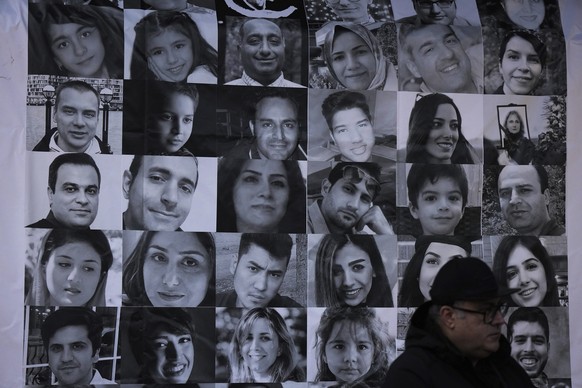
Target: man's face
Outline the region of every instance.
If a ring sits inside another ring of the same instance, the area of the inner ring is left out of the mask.
[[[413,6],[418,16],[424,24],[433,24],[452,25],[456,16],[456,4],[454,0],[443,0],[439,1],[423,0],[415,0]],[[451,4],[448,6],[442,6],[445,4]]]
[[[364,112],[359,108],[349,108],[351,109],[337,111],[332,118],[332,136],[343,157],[354,162],[366,162],[370,159],[375,142],[375,138],[372,124]]]
[[[358,222],[361,218],[373,205],[373,198],[366,186],[366,177],[358,183],[348,181],[344,178],[340,178],[332,185],[326,178],[322,185],[322,189],[323,199],[321,205],[322,213],[329,227],[333,229],[342,230],[348,233]]]
[[[460,351],[463,355],[472,360],[479,360],[487,357],[499,349],[499,340],[501,336],[501,328],[505,323],[504,319],[500,312],[497,312],[492,322],[488,324],[484,322],[483,314],[466,312],[458,310],[454,310],[454,330],[449,338]],[[466,309],[478,311],[484,311],[488,309],[493,308],[498,304],[498,300],[489,300],[487,301],[462,301],[454,303],[457,306]]]
[[[166,330],[160,330],[148,339],[150,348],[153,354],[149,367],[152,379],[159,384],[182,384],[186,383],[190,376],[194,364],[194,348],[191,334],[174,333]]]
[[[245,23],[242,31],[241,42],[239,49],[242,64],[245,71],[250,77],[265,85],[272,83],[280,75],[285,59],[285,42],[280,29],[276,24],[270,21],[262,19],[255,19]]]
[[[508,166],[503,168],[498,179],[498,191],[501,210],[503,215],[507,222],[521,234],[538,235],[544,224],[550,219],[547,208],[549,201],[549,195],[547,191],[543,192],[541,190],[539,178],[537,172],[533,166]]]
[[[441,177],[434,183],[427,181],[420,191],[417,198],[417,208],[411,203],[409,207],[412,216],[420,221],[424,235],[453,235],[456,227],[464,213],[463,197],[458,184],[453,179],[446,177]]]
[[[471,63],[459,40],[449,26],[433,24],[420,27],[410,33],[405,40],[410,49],[411,60],[407,61],[407,66],[415,77],[422,78],[428,87],[436,92],[471,92],[475,89],[471,76]]]
[[[80,77],[102,78],[104,75],[106,50],[98,27],[73,23],[65,23],[63,24],[50,24],[48,28],[48,38],[50,42],[50,47],[55,61],[59,67],[64,68],[69,76]]]
[[[546,336],[542,327],[538,322],[518,321],[513,326],[513,334],[510,340],[511,346],[511,356],[518,362],[531,378],[538,377],[543,371],[548,360],[549,346],[549,340]]]
[[[54,193],[49,186],[47,189],[50,207],[56,219],[66,227],[73,228],[82,228],[89,227],[96,217],[99,203],[99,179],[96,171],[92,166],[86,165],[64,164],[57,169],[57,176]]]
[[[286,160],[292,155],[296,148],[299,140],[299,128],[296,109],[292,102],[287,99],[276,97],[263,98],[257,105],[256,108],[255,120],[248,122],[255,135],[257,140],[258,150],[263,158],[274,160]]]
[[[81,91],[71,88],[64,88],[60,93],[57,106],[55,108],[54,119],[56,123],[59,136],[57,142],[58,146],[65,152],[84,152],[88,147],[95,135],[98,122],[99,102],[95,94],[89,91]]]
[[[545,16],[545,5],[543,0],[503,0],[502,4],[510,20],[516,24],[526,29],[537,30],[543,21]]]
[[[139,169],[137,176],[133,177],[129,171],[124,172],[123,185],[125,196],[128,200],[128,207],[126,217],[126,227],[130,229],[157,230],[177,230],[189,214],[193,195],[195,190],[198,172],[195,160],[191,157],[145,156]]]
[[[234,287],[237,294],[237,299],[236,306],[245,308],[266,307],[272,299],[276,296],[283,281],[287,268],[287,262],[286,258],[277,258],[273,256],[265,249],[255,244],[251,244],[249,250],[237,260],[233,260],[231,264],[231,272],[234,276]]]
[[[372,3],[372,0],[327,0],[327,4],[331,7],[338,17],[347,22],[361,23],[369,21],[368,5]]]
[[[93,355],[92,343],[88,337],[88,329],[84,326],[78,326],[66,326],[57,330],[49,340],[48,351],[48,362],[51,370],[57,378],[59,385],[89,384],[92,378],[92,366],[98,359],[98,351]]]

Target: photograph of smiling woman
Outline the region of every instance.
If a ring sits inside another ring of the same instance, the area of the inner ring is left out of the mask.
[[[183,82],[216,84],[218,54],[216,50],[203,38],[196,23],[185,13],[173,11],[154,11],[142,18],[135,26],[135,39],[131,56],[130,73],[130,79],[145,79],[175,82]]]
[[[29,9],[29,74],[45,74],[92,78],[123,78],[123,12],[119,9],[112,7],[101,7],[86,5],[30,4]]]
[[[139,239],[128,257],[124,259],[123,270],[123,305],[128,306],[181,307],[215,306],[215,242],[212,234],[200,232],[142,232],[125,231],[124,236],[124,243],[131,246],[128,242],[137,238],[140,233]]]
[[[43,239],[40,247],[38,260],[35,266],[32,283],[25,298],[25,304],[35,306],[106,306],[105,292],[108,272],[113,262],[113,257],[109,241],[103,232],[99,230],[84,230],[54,229],[49,231]]]

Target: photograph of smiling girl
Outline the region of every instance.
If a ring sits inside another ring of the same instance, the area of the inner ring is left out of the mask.
[[[332,380],[336,383],[335,387],[342,386],[358,386],[375,387],[382,386],[385,373],[395,357],[395,340],[397,327],[396,320],[396,309],[388,308],[348,307],[330,307],[326,308],[310,308],[308,316],[307,342],[308,346],[308,361],[307,380],[311,382],[324,383]],[[344,362],[348,356],[351,362]]]
[[[297,382],[305,381],[306,357],[308,349],[306,328],[307,322],[306,308],[262,308],[243,309],[235,308],[216,308],[217,349],[216,354],[216,377],[213,381],[235,383],[250,382],[264,383],[292,381]]]
[[[215,122],[216,95],[216,86],[211,85],[158,81],[125,80],[125,103],[123,117],[124,121],[123,130],[123,154],[186,156],[194,155],[199,156],[216,156]]]
[[[501,95],[497,96],[484,96],[483,100],[485,144],[491,144],[485,154],[484,163],[505,165],[510,164],[559,165],[564,165],[566,161],[567,148],[566,143],[566,101],[564,96],[530,96]]]
[[[457,164],[480,164],[482,159],[483,119],[483,99],[481,95],[469,94],[443,94],[439,93],[421,94],[401,92],[398,97],[398,106],[400,111],[411,112],[408,116],[404,114],[398,116],[398,160],[410,163]]]
[[[559,8],[557,0],[527,0],[523,1],[507,0],[489,0],[478,3],[483,29],[485,93],[552,95],[566,94],[566,61],[562,54],[565,50],[565,42],[561,24]],[[536,63],[530,59],[536,57],[545,59]],[[515,83],[514,92],[508,86]],[[517,37],[513,31],[520,31]]]
[[[25,304],[36,306],[119,306],[121,301],[120,297],[121,233],[117,231],[54,229],[27,229],[28,241],[26,256],[25,279]]]
[[[342,161],[365,162],[371,161],[382,164],[396,160],[396,93],[391,92],[355,91],[341,91],[319,90],[309,89],[309,114],[308,118],[309,138],[308,161]],[[381,110],[382,114],[375,114]]]
[[[220,63],[224,65],[221,83],[240,86],[304,87],[307,78],[306,59],[303,48],[307,47],[307,37],[301,20],[284,18],[276,19],[246,18],[226,16],[220,31]]]
[[[536,307],[541,306],[569,306],[568,279],[567,244],[565,236],[545,236],[541,238],[533,236],[485,236],[484,242],[489,249],[486,250],[492,255],[493,271],[499,285],[520,290],[506,298],[509,305],[514,306]]]
[[[217,51],[205,38],[196,22],[186,13],[174,11],[155,11],[151,12],[133,9],[125,11],[125,31],[130,31],[125,40],[125,76],[129,79],[141,79],[210,84],[216,84],[217,76]]]
[[[123,354],[123,362],[121,366],[121,383],[159,384],[164,387],[168,384],[191,384],[197,382],[207,382],[214,381],[214,363],[216,344],[214,308],[185,308],[123,307],[121,315],[121,326],[120,347],[125,350]]]
[[[90,78],[115,79],[123,79],[123,11],[113,7],[101,7],[86,5],[30,4],[29,9],[29,43],[28,47],[29,69],[28,74],[43,74]]]
[[[373,32],[366,27],[357,23],[329,22],[316,31],[311,33],[309,38],[310,46],[310,87],[328,89],[377,90],[397,90],[397,77],[395,68],[397,51],[396,42],[396,26],[392,23],[385,23]]]
[[[308,235],[308,306],[330,307],[345,306],[394,307],[397,280],[396,265],[396,236],[346,235],[335,234],[321,235]]]
[[[398,163],[397,168],[397,180],[403,184],[397,185],[398,234],[418,236],[423,235],[457,235],[472,236],[481,235],[481,205],[482,165],[430,164],[410,164]]]

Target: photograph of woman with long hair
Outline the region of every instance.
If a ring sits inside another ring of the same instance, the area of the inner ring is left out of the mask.
[[[217,51],[203,38],[197,25],[186,13],[171,11],[154,11],[142,18],[135,26],[135,38],[130,67],[130,79],[148,79],[175,82],[202,83],[217,84]]]
[[[233,383],[248,382],[270,382],[305,381],[305,372],[297,365],[299,357],[295,342],[285,321],[279,312],[272,308],[253,308],[245,312],[238,322],[230,342],[228,355],[230,374],[229,382]]]
[[[31,21],[29,27],[29,74],[45,74],[75,77],[108,79],[117,78],[123,78],[123,11],[113,7],[102,7],[87,5],[30,4],[29,11]]]
[[[222,158],[218,163],[218,187],[217,230],[225,232],[272,233],[305,233],[306,195],[305,182],[298,161],[283,161],[258,159],[244,160],[229,158]]]
[[[408,138],[406,145],[406,163],[456,164],[476,164],[480,163],[479,155],[465,137],[462,131],[462,119],[459,109],[451,97],[440,93],[435,93],[418,97],[410,113]]]
[[[507,297],[507,301],[510,306],[536,307],[541,306],[559,306],[558,288],[554,268],[549,254],[538,237],[532,236],[506,236],[501,240],[493,257],[493,271],[499,285],[504,287],[521,289]]]
[[[315,261],[315,301],[317,306],[327,307],[348,306],[394,307],[391,286],[387,276],[382,256],[373,235],[351,235],[329,234],[323,236],[319,244]]]
[[[133,306],[180,307],[214,306],[215,294],[215,242],[212,234],[204,232],[163,232],[147,231],[142,233],[130,254],[124,261],[123,270],[123,287],[124,305]],[[140,232],[125,232],[126,241],[131,233],[136,235]]]
[[[109,241],[103,232],[99,230],[86,230],[54,229],[47,233],[43,239],[34,271],[32,283],[25,300],[25,305],[42,306],[106,306],[105,292],[108,272],[113,262],[113,257]]]
[[[504,153],[502,153],[498,159],[499,164],[503,165],[508,164],[518,164],[523,165],[530,164],[534,157],[535,151],[535,147],[532,141],[526,136],[524,120],[517,110],[511,110],[506,116],[503,125],[500,125],[500,129],[503,131],[504,137]]]
[[[394,351],[386,326],[377,316],[375,309],[364,307],[331,307],[324,310],[317,331],[316,350],[317,374],[315,378],[315,382],[336,381],[335,387],[376,387],[382,385]]]

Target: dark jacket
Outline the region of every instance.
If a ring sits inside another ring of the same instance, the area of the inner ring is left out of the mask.
[[[417,309],[412,318],[406,338],[406,350],[394,362],[389,369],[383,387],[388,388],[504,388],[534,388],[527,374],[515,360],[510,356],[510,345],[505,337],[501,336],[499,350],[488,357],[479,361],[474,367],[472,362],[461,354],[451,342],[441,334],[440,330],[435,323],[428,321],[429,304],[425,303]]]
[[[47,217],[36,222],[25,226],[28,228],[52,228],[50,229],[59,228],[69,228],[63,224],[58,220],[57,220],[52,211],[49,211]],[[75,228],[71,229],[91,229],[88,225],[87,227]]]

